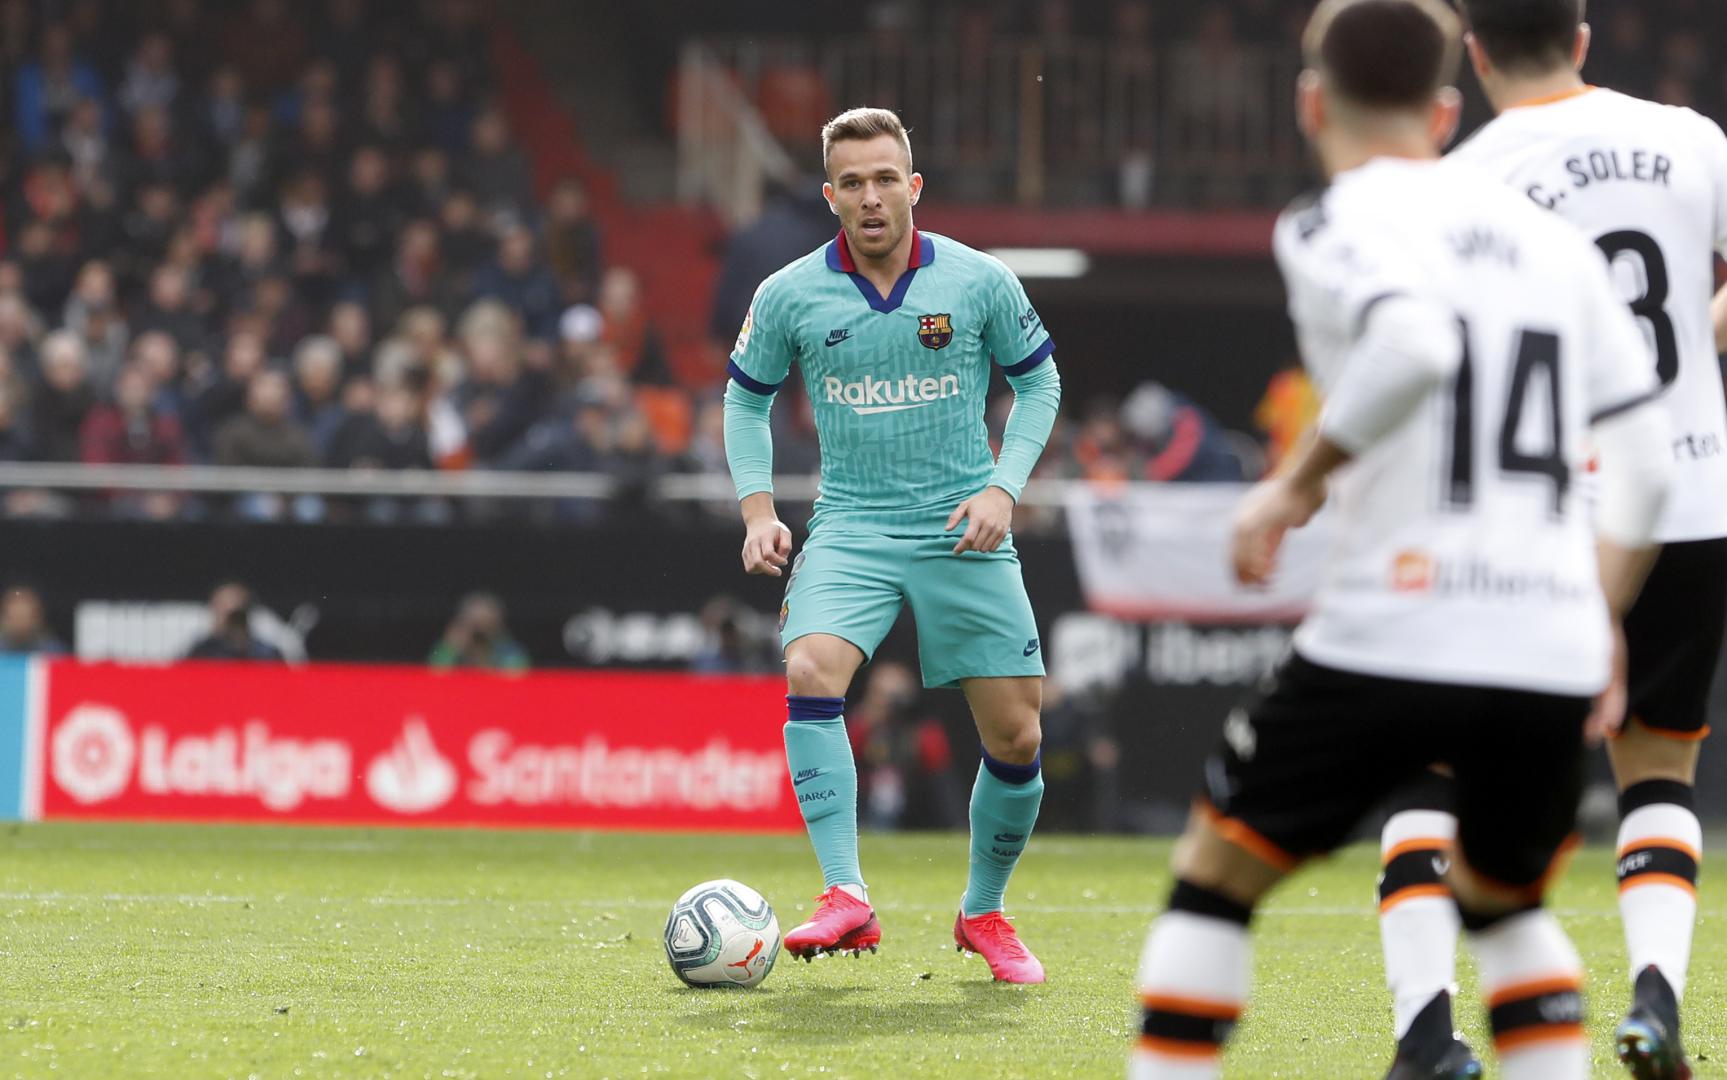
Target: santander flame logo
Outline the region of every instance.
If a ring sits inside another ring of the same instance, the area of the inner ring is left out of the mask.
[[[401,734],[392,746],[368,765],[365,781],[368,793],[381,807],[405,814],[423,813],[442,807],[454,795],[458,781],[456,769],[438,750],[423,719],[416,716],[406,720]]]

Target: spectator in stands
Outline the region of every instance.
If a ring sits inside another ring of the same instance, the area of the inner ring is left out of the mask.
[[[260,93],[272,93],[287,87],[301,70],[306,51],[306,35],[299,20],[291,16],[285,0],[254,0],[246,9],[235,11],[222,35],[221,54],[239,66],[247,86]]]
[[[864,820],[877,829],[909,827],[956,828],[964,819],[963,805],[952,766],[952,746],[940,721],[922,708],[916,680],[908,666],[896,660],[879,660],[871,665],[861,700],[847,715],[848,732],[858,766]]]
[[[19,375],[35,370],[36,345],[43,332],[41,321],[20,292],[0,293],[0,352],[11,358]],[[0,264],[2,268],[16,264]]]
[[[247,389],[256,376],[264,370],[267,360],[263,338],[257,331],[242,329],[230,334],[219,373],[197,390],[190,403],[190,431],[195,449],[203,458],[213,456],[215,433],[245,409]]]
[[[498,245],[496,233],[483,220],[480,206],[472,192],[460,188],[449,191],[438,210],[438,220],[441,230],[444,261],[458,289],[468,290],[473,287],[477,275],[493,260]]]
[[[67,651],[62,642],[55,637],[47,624],[43,603],[40,596],[33,588],[17,585],[6,589],[0,596],[0,653],[21,654],[58,655]]]
[[[520,221],[526,219],[533,201],[530,175],[525,157],[511,140],[508,122],[500,108],[493,104],[480,112],[473,121],[471,132],[471,146],[460,170],[464,185],[474,192],[486,213]]]
[[[94,68],[74,54],[74,44],[70,28],[59,22],[44,27],[36,58],[19,67],[13,83],[14,120],[19,138],[28,154],[38,152],[56,136],[61,124],[82,99],[100,99],[103,95],[103,85]]]
[[[408,223],[399,236],[395,256],[387,270],[375,279],[372,290],[372,313],[374,324],[381,326],[393,326],[410,307],[427,306],[447,315],[457,303],[455,289],[442,265],[438,227],[430,221],[420,219]]]
[[[331,244],[342,260],[342,272],[348,276],[370,279],[387,266],[393,247],[392,240],[395,233],[398,201],[390,190],[390,163],[382,149],[374,144],[359,148],[351,160],[344,192],[333,208],[333,217],[328,230]]]
[[[400,62],[392,54],[384,53],[373,57],[366,76],[359,135],[365,142],[374,144],[394,154],[406,149],[412,136],[403,103],[403,77]]]
[[[332,437],[328,463],[331,467],[382,470],[432,469],[433,465],[426,429],[421,419],[419,401],[413,391],[403,386],[391,386],[375,393],[369,380],[355,380],[344,397],[346,408],[344,421]]]
[[[492,463],[508,451],[542,416],[553,391],[549,373],[542,365],[525,363],[514,314],[500,303],[481,301],[464,315],[460,335],[467,354],[467,378],[455,389],[454,401],[461,413],[471,449],[479,462]]]
[[[237,67],[225,63],[216,69],[211,75],[204,102],[196,119],[205,143],[226,159],[245,134],[247,123],[247,104],[243,82]]]
[[[369,378],[372,372],[373,348],[371,319],[364,305],[354,301],[340,301],[331,310],[327,331],[341,350],[344,382],[363,375]]]
[[[288,378],[279,371],[266,370],[252,377],[247,389],[245,413],[227,420],[215,433],[215,459],[217,464],[229,466],[278,468],[313,467],[317,460],[310,435],[291,419],[292,392]]]
[[[125,358],[129,336],[128,326],[118,304],[114,275],[108,264],[101,260],[91,260],[80,269],[64,311],[62,321],[67,330],[78,335],[84,344],[91,383],[101,392],[112,386],[114,378]]]
[[[451,59],[441,58],[433,61],[426,72],[424,101],[422,107],[421,136],[432,146],[446,154],[460,154],[467,149],[473,118],[473,112],[459,66]]]
[[[473,299],[497,299],[521,314],[526,333],[535,339],[550,340],[556,335],[557,320],[562,308],[558,282],[549,269],[537,260],[533,233],[526,226],[516,225],[506,231],[499,246],[496,261],[482,270],[475,278],[472,289]]]
[[[597,294],[601,270],[601,239],[598,223],[593,219],[587,187],[575,177],[566,177],[558,182],[551,193],[547,207],[546,236],[547,257],[561,284],[564,297],[569,303],[590,304]]]
[[[285,658],[279,649],[255,636],[252,627],[254,600],[250,590],[243,584],[231,581],[218,585],[209,599],[210,632],[191,646],[187,659],[284,662]]]
[[[202,154],[195,140],[178,136],[174,131],[168,110],[161,106],[148,106],[131,115],[129,152],[123,160],[122,182],[126,190],[134,190],[150,184],[166,184],[181,196],[191,193],[203,178],[204,168]]]
[[[701,609],[700,618],[704,634],[703,646],[691,657],[690,670],[702,674],[755,674],[773,672],[781,666],[780,652],[773,622],[758,615],[732,597],[721,595],[710,599]],[[758,626],[762,622],[768,623],[765,628]]]
[[[19,235],[16,251],[17,260],[24,282],[25,298],[36,311],[49,312],[61,310],[69,294],[75,270],[75,263],[70,246],[57,237],[54,227],[49,222],[39,219],[27,221]]]
[[[27,386],[10,354],[0,350],[0,461],[9,462],[30,461],[34,456],[34,448],[29,436],[26,414],[28,409],[29,395]]]
[[[1139,479],[1155,482],[1239,482],[1247,478],[1243,465],[1216,419],[1190,399],[1153,381],[1139,385],[1123,402],[1120,411],[1122,426],[1145,463]]]
[[[180,78],[173,61],[173,43],[167,34],[157,31],[144,35],[127,66],[126,73],[117,95],[118,102],[127,112],[135,114],[146,109],[172,110],[180,91]]]
[[[127,364],[116,377],[112,402],[94,406],[86,417],[81,429],[82,461],[93,464],[124,464],[175,465],[185,462],[184,442],[178,421],[161,411],[154,402],[154,387],[148,373],[138,364]]]
[[[414,152],[404,194],[405,211],[412,217],[430,219],[438,216],[446,199],[453,189],[451,178],[450,155],[442,148],[435,146],[424,146]]]
[[[54,462],[73,462],[81,459],[80,434],[83,423],[96,404],[97,396],[89,381],[83,342],[69,331],[61,330],[49,335],[43,342],[41,352],[41,382],[32,395],[30,429],[39,460]]]
[[[76,105],[67,119],[61,137],[61,145],[71,163],[72,175],[76,184],[86,192],[96,183],[120,183],[120,156],[108,135],[106,119],[101,102],[93,98],[85,98]]]
[[[166,333],[183,350],[197,350],[203,348],[204,324],[202,318],[193,310],[189,276],[185,269],[171,263],[162,263],[150,274],[148,300],[137,316],[134,329],[140,335],[152,332]]]
[[[333,339],[321,335],[304,338],[294,353],[294,416],[296,423],[310,435],[314,450],[320,459],[326,456],[332,438],[346,415],[340,399],[343,365],[341,349]]]
[[[183,423],[188,411],[188,396],[181,361],[181,353],[173,339],[165,333],[152,332],[140,336],[134,341],[130,352],[131,362],[145,373],[153,389],[153,405],[161,412]]]
[[[760,282],[783,266],[834,237],[834,219],[820,193],[819,181],[813,178],[773,185],[760,218],[732,234],[727,241],[711,307],[709,333],[714,340],[729,350],[737,336],[756,289]]]
[[[627,267],[617,266],[607,270],[602,277],[598,306],[604,318],[602,341],[614,350],[614,360],[620,373],[640,383],[662,383],[668,381],[664,359],[647,313],[642,304],[638,276]]]
[[[480,592],[471,594],[464,598],[442,638],[432,649],[428,662],[436,669],[470,668],[509,672],[526,671],[530,665],[529,655],[511,636],[505,624],[505,609],[500,599],[493,594]]]

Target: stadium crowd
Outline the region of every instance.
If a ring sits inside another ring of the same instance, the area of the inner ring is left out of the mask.
[[[9,121],[0,157],[0,461],[581,471],[608,474],[633,488],[670,471],[725,475],[718,386],[679,384],[667,365],[633,267],[608,264],[583,185],[565,177],[540,196],[495,90],[481,0],[406,3],[168,0],[0,1],[0,107]],[[1250,440],[1224,431],[1177,392],[1149,384],[1119,403],[1070,405],[1037,475],[1102,479],[1225,479],[1256,475],[1262,463]],[[1712,110],[1727,102],[1725,8],[1705,0],[1601,1],[1591,75],[1607,84]],[[1054,1],[1013,6],[877,4],[870,18],[884,32],[990,9],[994,33],[1125,33],[1225,44],[1287,38],[1309,5],[1295,0],[1238,0],[1200,5],[1128,0],[1104,8]],[[54,515],[100,505],[126,515],[160,518],[220,512],[315,519],[355,509],[321,501],[251,498],[217,504],[175,495],[67,498],[17,490],[3,496],[6,513]],[[781,468],[808,472],[816,464],[810,411],[795,389],[775,417]],[[447,517],[442,504],[377,500],[360,511],[379,519]],[[572,503],[562,510],[580,519],[602,510]],[[1006,414],[1004,399],[989,416],[998,437]]]

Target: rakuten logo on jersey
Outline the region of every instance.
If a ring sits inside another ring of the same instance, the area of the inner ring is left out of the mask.
[[[327,739],[299,740],[275,736],[263,721],[251,721],[237,727],[220,727],[206,734],[174,736],[150,724],[137,733],[123,712],[108,706],[86,703],[71,710],[55,732],[50,747],[50,772],[56,784],[78,803],[90,806],[122,796],[134,781],[140,794],[156,796],[209,796],[254,798],[269,810],[292,811],[308,799],[344,799],[351,788],[351,751],[345,742]]]
[[[955,374],[944,374],[939,376],[908,375],[897,379],[878,379],[867,374],[861,381],[845,382],[835,376],[824,376],[823,385],[826,403],[852,406],[857,415],[870,415],[926,407],[938,401],[961,393],[959,376]]]

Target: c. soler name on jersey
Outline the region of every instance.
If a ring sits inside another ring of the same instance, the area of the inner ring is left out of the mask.
[[[1672,162],[1666,155],[1639,149],[1596,149],[1567,158],[1562,164],[1572,189],[1582,189],[1596,184],[1612,182],[1644,182],[1670,187]],[[1555,209],[1567,196],[1567,192],[1536,183],[1525,191],[1532,200],[1548,209]]]

